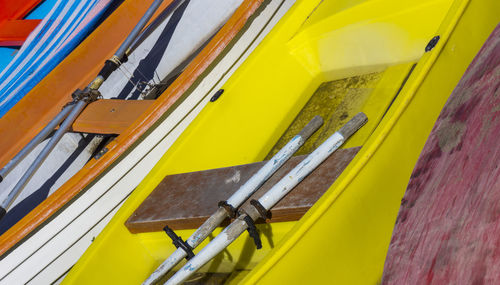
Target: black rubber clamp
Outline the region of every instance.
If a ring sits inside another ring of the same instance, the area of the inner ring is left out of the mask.
[[[265,208],[258,200],[252,199],[250,202],[251,205],[255,207],[255,208],[263,219],[265,220],[267,219],[271,219],[272,215],[271,212],[266,209]]]
[[[105,80],[119,67],[117,63],[111,60],[106,60],[103,67],[99,73],[99,75],[103,77],[104,81]]]
[[[235,218],[237,217],[237,213],[236,209],[225,201],[220,201],[218,204],[219,207],[223,207],[226,211],[228,214],[230,218]]]
[[[166,233],[172,240],[172,242],[176,248],[180,248],[184,250],[187,255],[185,259],[189,260],[196,255],[191,251],[193,250],[191,246],[186,242],[171,229],[167,226],[166,225],[163,229]]]
[[[128,55],[125,53],[124,53],[120,60],[120,61],[122,64],[128,61]]]
[[[251,217],[247,215],[245,215],[243,220],[245,221],[248,226],[247,230],[251,238],[253,238],[255,244],[257,249],[261,249],[262,247],[262,241],[261,241],[259,233]]]
[[[73,102],[67,104],[67,105],[72,104],[73,104],[77,101],[84,101],[88,103],[95,101],[102,98],[101,94],[98,90],[94,90],[87,87],[83,90],[77,89],[72,94]]]

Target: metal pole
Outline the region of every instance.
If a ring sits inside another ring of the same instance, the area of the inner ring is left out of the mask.
[[[144,29],[142,31],[130,44],[128,48],[125,53],[128,55],[132,53],[144,39],[145,39],[160,26],[168,15],[169,15],[175,10],[182,4],[187,0],[174,0],[168,7],[157,16],[153,22]]]
[[[40,142],[64,119],[65,120],[33,163],[10,192],[5,200],[1,203],[0,210],[0,220],[6,213],[6,211],[27,183],[68,129],[72,124],[76,118],[88,103],[88,100],[83,100],[79,99],[73,106],[64,108],[64,109],[10,162],[0,171],[0,179],[5,176],[8,172]],[[163,1],[164,0],[155,0],[142,17],[111,59],[106,62],[104,67],[99,74],[87,87],[83,92],[89,95],[93,90],[97,90],[107,78],[120,64],[129,47],[137,37]]]
[[[125,61],[130,47],[135,41],[138,37],[145,26],[151,18],[163,1],[164,0],[155,0],[148,9],[115,53],[110,59],[106,61],[104,66],[99,73],[99,74],[87,87],[96,91],[110,75],[113,71],[117,69],[122,63],[122,61]]]
[[[231,208],[236,209],[245,201],[294,154],[304,143],[323,123],[323,119],[319,116],[315,116],[301,131],[300,133],[293,138],[276,154],[233,194],[226,202]],[[196,230],[194,234],[189,237],[186,242],[191,248],[195,248],[226,218],[231,214],[223,207],[219,207],[217,211],[210,217]],[[181,260],[188,255],[183,249],[179,248],[157,268],[143,284],[154,284]]]
[[[0,170],[0,183],[8,174],[12,169],[16,167],[18,163],[24,159],[27,154],[28,154],[42,141],[54,130],[56,126],[60,124],[67,116],[72,109],[74,105],[68,105],[61,110],[58,115],[49,122],[29,143]]]
[[[148,9],[125,40],[118,49],[115,55],[118,59],[121,59],[128,49],[131,43],[133,43],[136,38],[151,18],[160,5],[163,1],[164,0],[155,0]]]
[[[78,101],[71,110],[67,117],[63,122],[60,127],[51,138],[47,144],[35,160],[28,169],[15,186],[9,193],[4,201],[2,201],[0,209],[0,218],[4,215],[12,203],[19,194],[29,180],[36,171],[47,157],[56,145],[72,124],[73,122],[87,104],[85,101]]]
[[[364,124],[367,120],[366,115],[359,113],[337,132],[330,137],[322,144],[286,175],[265,194],[258,200],[258,201],[266,211],[270,209],[330,155],[343,144],[344,141]],[[240,216],[232,223],[227,227],[213,240],[194,257],[187,262],[182,268],[165,283],[168,285],[179,284],[185,280],[230,244],[249,227],[245,220],[249,217],[254,221],[260,216],[259,211],[251,206],[246,213]]]

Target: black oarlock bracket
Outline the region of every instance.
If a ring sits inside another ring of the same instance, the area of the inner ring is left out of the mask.
[[[76,89],[72,94],[73,102],[68,103],[67,105],[69,104],[73,104],[78,101],[84,101],[88,103],[90,103],[102,98],[102,97],[101,93],[97,90],[95,90],[91,89],[87,87],[83,89],[85,90]]]
[[[172,242],[176,248],[180,248],[184,250],[187,255],[186,258],[188,260],[195,256],[190,245],[186,242],[171,229],[167,226],[165,226],[163,230],[165,231],[168,236],[172,239]]]
[[[432,38],[429,42],[425,48],[425,52],[429,52],[430,51],[436,46],[440,39],[440,36],[436,36]]]
[[[227,213],[230,218],[235,218],[237,217],[237,213],[236,209],[225,201],[220,201],[218,204],[218,206],[223,208],[225,209]]]
[[[257,249],[261,249],[262,247],[262,241],[261,241],[259,233],[255,225],[253,220],[250,216],[246,215],[245,215],[243,219],[246,223],[248,227],[247,230],[251,238],[253,238],[255,244]]]
[[[224,93],[224,89],[220,89],[211,97],[210,102],[214,102]]]
[[[258,212],[262,219],[263,218],[264,220],[268,219],[271,219],[272,215],[271,212],[264,208],[264,207],[258,200],[252,199],[250,202],[250,203]]]

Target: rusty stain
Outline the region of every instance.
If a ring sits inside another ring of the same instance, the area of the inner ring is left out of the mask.
[[[442,123],[442,127],[438,130],[436,134],[438,139],[438,143],[441,150],[445,152],[451,152],[454,148],[458,146],[461,141],[466,129],[466,125],[462,122],[459,121],[455,122],[450,122],[450,120],[446,120]]]
[[[266,159],[270,159],[275,154],[316,115],[320,115],[324,119],[324,123],[322,127],[306,141],[304,145],[297,151],[297,155],[309,154],[357,113],[359,112],[375,87],[382,77],[383,72],[379,72],[332,81],[322,83],[317,89],[289,127],[276,144],[268,155]]]

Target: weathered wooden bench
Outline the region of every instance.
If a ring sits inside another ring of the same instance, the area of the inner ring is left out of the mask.
[[[143,202],[125,223],[128,229],[133,233],[161,231],[166,224],[173,229],[191,229],[199,227],[217,208],[218,202],[227,199],[263,165],[266,161],[224,168],[166,176],[163,180]],[[303,181],[287,196],[272,209],[272,217],[266,221],[261,220],[256,222],[278,222],[298,220],[323,194],[333,183],[357,153],[361,147],[346,149],[340,149],[331,156]],[[266,192],[306,156],[305,155],[293,157],[264,184],[246,203],[252,199],[256,199]]]

